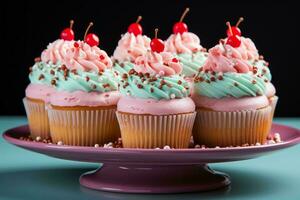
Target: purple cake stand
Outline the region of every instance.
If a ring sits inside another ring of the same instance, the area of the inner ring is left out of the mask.
[[[167,150],[159,149],[137,149],[115,148],[103,148],[57,145],[26,141],[17,138],[29,135],[29,131],[28,126],[21,126],[6,131],[3,136],[5,140],[13,144],[26,149],[53,157],[70,160],[98,163],[103,163],[102,167],[94,171],[83,174],[80,178],[80,184],[86,187],[98,190],[115,192],[138,193],[176,193],[211,190],[220,188],[230,185],[230,178],[225,174],[214,171],[207,166],[208,163],[235,161],[249,159],[264,155],[282,149],[292,146],[300,142],[300,130],[286,126],[277,124],[273,124],[271,134],[278,132],[284,142],[267,145],[243,147],[205,149],[171,149]]]

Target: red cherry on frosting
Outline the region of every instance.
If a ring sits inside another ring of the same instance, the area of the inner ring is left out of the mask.
[[[66,28],[61,32],[60,37],[61,39],[71,41],[72,39],[73,41],[75,36],[73,31],[72,29],[74,22],[73,20],[70,20],[70,27],[68,28]]]
[[[174,24],[173,29],[173,33],[175,34],[179,34],[177,33],[181,34],[185,32],[188,32],[188,27],[183,21],[184,18],[189,11],[189,8],[186,8],[180,19],[180,21]]]
[[[89,33],[86,37],[85,42],[91,46],[91,47],[95,46],[98,46],[99,44],[99,39],[97,35],[93,33]]]
[[[156,27],[155,32],[155,38],[151,40],[150,45],[152,51],[155,52],[159,53],[164,51],[164,42],[160,39],[157,38],[158,29]]]
[[[230,36],[228,36],[226,44],[227,44],[235,48],[239,47],[241,43],[241,40],[239,35],[237,35],[233,34],[232,28],[230,24],[230,22],[226,22],[227,27],[228,25],[228,31],[229,29]]]
[[[235,26],[231,26],[231,30],[230,32],[230,28],[228,28],[226,32],[228,37],[232,35],[236,35],[241,36],[241,30],[238,28],[239,24],[245,19],[242,17],[241,16]],[[232,34],[231,32],[232,31]]]
[[[237,35],[232,35],[228,37],[227,40],[226,44],[227,44],[235,48],[239,47],[241,44],[241,40],[239,36]]]
[[[87,34],[91,26],[93,26],[93,24],[91,21],[90,23],[86,30],[84,37],[84,41],[92,47],[94,46],[98,46],[100,42],[98,36],[96,34],[92,33]]]
[[[142,26],[138,23],[141,21],[142,17],[143,16],[138,16],[137,21],[134,23],[130,24],[129,28],[128,26],[128,31],[129,33],[133,33],[135,36],[140,35],[142,35],[143,31]]]

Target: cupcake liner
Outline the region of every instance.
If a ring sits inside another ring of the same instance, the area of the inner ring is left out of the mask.
[[[228,112],[210,111],[203,109],[198,109],[196,118],[193,130],[193,135],[195,144],[203,144],[210,147],[214,147],[218,146],[222,147],[229,146],[240,146],[246,144],[255,144],[258,142],[262,144],[266,141],[266,138],[270,130],[271,126],[272,120],[270,116],[272,111],[272,106],[268,106],[261,109],[255,110],[232,112]]]
[[[117,140],[120,136],[120,132],[119,127],[115,113],[117,108],[90,108],[86,109],[82,108],[75,108],[69,107],[64,109],[62,108],[56,109],[49,105],[48,112],[49,122],[52,141],[56,143],[60,141],[67,145],[86,146],[93,146],[96,144],[102,145],[109,142],[113,142]]]
[[[188,148],[189,143],[192,132],[192,129],[196,114],[196,112],[183,114],[167,115],[145,115],[116,112],[120,127],[122,139],[123,147],[128,148],[162,148],[167,145],[173,148]]]
[[[273,119],[276,107],[278,101],[278,97],[276,96],[274,96],[270,98],[270,106],[272,107],[271,118],[272,119]]]
[[[33,138],[39,137],[44,138],[50,138],[49,124],[48,119],[47,111],[45,109],[45,103],[41,100],[31,100],[25,97],[24,99],[23,97],[23,102],[25,107],[26,113],[28,120],[30,131]]]

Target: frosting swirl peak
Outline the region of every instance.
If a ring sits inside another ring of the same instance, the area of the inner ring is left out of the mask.
[[[185,32],[181,34],[179,33],[170,35],[170,37],[166,40],[165,45],[165,50],[172,53],[179,53],[177,54],[184,53],[191,53],[199,51],[203,48],[202,47],[200,44],[200,40],[198,36],[193,33],[189,32]]]
[[[106,52],[100,49],[99,47],[95,46],[92,47],[86,43],[82,41],[68,41],[59,39],[48,45],[47,49],[42,52],[41,58],[43,62],[48,62],[50,61],[54,63],[60,62],[60,63],[65,65],[68,69],[72,70],[73,69],[87,71],[97,71],[95,72],[103,71],[108,68],[111,68],[112,62]]]
[[[182,67],[177,59],[171,53],[167,52],[156,53],[156,52],[149,51],[149,52],[136,58],[134,67],[135,71],[143,73],[148,73],[152,75],[158,74],[162,76],[168,76],[178,74],[180,74],[182,70]]]

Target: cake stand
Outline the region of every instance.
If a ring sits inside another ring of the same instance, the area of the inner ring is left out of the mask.
[[[255,146],[242,147],[195,149],[141,149],[89,147],[60,145],[21,140],[20,137],[25,137],[29,135],[29,130],[27,125],[14,128],[6,131],[3,135],[4,139],[13,144],[22,148],[57,158],[69,160],[98,163],[104,164],[96,170],[81,175],[80,180],[80,184],[86,187],[98,190],[115,192],[136,193],[174,193],[204,191],[216,189],[224,187],[230,184],[229,176],[223,173],[217,172],[209,168],[208,163],[236,161],[250,159],[271,153],[294,145],[300,142],[300,130],[286,126],[273,123],[272,128],[271,135],[277,132],[280,133],[283,142],[274,144]]]

